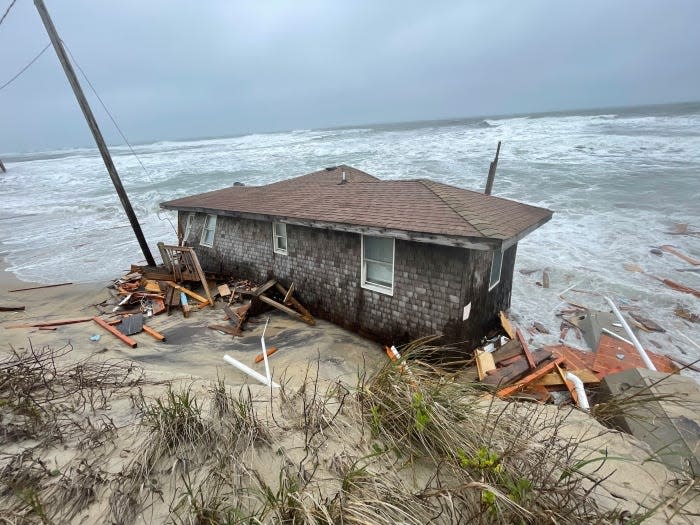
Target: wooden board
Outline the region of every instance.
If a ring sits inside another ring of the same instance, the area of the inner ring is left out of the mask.
[[[96,323],[119,339],[126,344],[132,348],[137,348],[137,342],[125,335],[120,332],[113,326],[112,326],[99,317],[93,317],[92,320]]]
[[[596,375],[601,378],[614,373],[633,368],[646,368],[639,354],[634,346],[602,333],[600,339],[596,354],[595,360],[591,368]],[[658,371],[668,373],[678,373],[678,367],[668,358],[650,351],[646,352]]]
[[[212,324],[207,326],[208,328],[219,331],[229,334],[233,336],[240,336],[241,332],[232,326],[228,325]]]
[[[512,325],[506,315],[502,310],[499,314],[500,321],[503,328],[506,333],[511,340],[514,340],[516,337],[516,333]]]
[[[306,317],[294,310],[263,295],[259,295],[258,298],[263,302],[286,313],[291,316],[304,322],[310,325],[315,325],[315,321]]]
[[[146,325],[143,325],[143,331],[145,332],[154,338],[160,341],[165,341],[165,336],[162,334],[153,329]]]
[[[516,335],[518,339],[521,344],[530,368],[534,369],[536,366],[535,362],[526,340],[519,329],[516,329]]]
[[[487,372],[494,369],[495,371],[496,367],[492,353],[479,350],[475,350],[475,357],[479,379],[483,380]]]
[[[33,323],[27,323],[8,325],[5,326],[6,329],[13,328],[18,328],[39,327],[37,328],[52,326],[56,326],[86,322],[92,321],[94,317],[84,317],[78,318],[66,319]]]
[[[218,290],[220,295],[223,297],[227,297],[231,295],[231,291],[228,285],[227,284],[223,284],[218,286]]]
[[[520,343],[517,339],[514,339],[509,341],[504,345],[498,349],[493,352],[494,360],[497,363],[513,357],[523,355],[523,351],[522,347]]]
[[[556,359],[542,366],[521,379],[515,384],[502,389],[497,392],[498,397],[507,397],[511,395],[545,375],[556,368],[556,366],[563,362],[563,358],[556,358]]]
[[[535,382],[535,384],[545,386],[563,386],[564,382],[558,373],[548,373]],[[581,379],[586,384],[599,384],[600,380],[590,369],[580,369],[578,370],[569,370],[575,375]]]

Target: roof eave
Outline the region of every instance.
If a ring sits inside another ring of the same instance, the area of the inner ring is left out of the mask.
[[[293,225],[371,235],[384,236],[417,242],[489,251],[499,249],[503,243],[502,239],[491,238],[469,237],[400,230],[389,228],[323,221],[285,216],[232,211],[202,207],[174,205],[168,202],[159,204],[164,209],[186,212],[205,213],[213,213],[218,215],[256,220],[273,221],[278,221]]]
[[[549,221],[553,217],[553,212],[550,211],[548,215],[539,220],[523,230],[516,235],[503,241],[502,248],[504,250],[515,244],[528,235]]]

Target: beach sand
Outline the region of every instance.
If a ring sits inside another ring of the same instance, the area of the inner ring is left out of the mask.
[[[271,445],[257,446],[238,461],[262,480],[274,489],[290,464],[313,470],[321,480],[319,496],[331,498],[339,481],[333,466],[342,458],[371,457],[373,441],[357,413],[338,413],[326,429],[311,435],[319,443],[309,456],[309,416],[317,407],[331,419],[331,408],[338,398],[334,385],[343,384],[342,391],[354,392],[360,375],[372,376],[388,360],[379,345],[319,319],[313,328],[275,310],[253,318],[246,324],[243,336],[236,338],[207,328],[208,324],[224,322],[221,307],[198,309],[185,319],[179,310],[153,317],[146,322],[167,337],[162,343],[143,333],[133,336],[139,346],[130,348],[92,321],[61,326],[51,331],[9,325],[99,315],[96,305],[111,297],[104,283],[77,284],[10,293],[9,289],[31,287],[3,269],[0,273],[0,305],[25,305],[21,312],[0,312],[0,332],[3,338],[0,361],[28,349],[73,348],[58,360],[61,368],[80,362],[135,363],[143,368],[147,381],[136,387],[144,405],[135,401],[135,389],[116,391],[106,406],[94,412],[84,412],[83,431],[76,431],[72,437],[63,436],[60,442],[38,445],[36,439],[11,441],[0,446],[0,470],[13,479],[22,474],[15,461],[29,450],[58,475],[40,477],[31,489],[37,491],[37,501],[61,502],[61,487],[79,485],[86,475],[81,466],[88,465],[96,479],[112,480],[95,484],[89,478],[82,509],[73,514],[66,502],[48,512],[61,523],[100,522],[108,518],[130,524],[129,505],[124,505],[124,516],[119,517],[122,505],[116,498],[121,491],[136,490],[130,480],[133,475],[143,507],[133,504],[136,523],[161,523],[168,520],[186,480],[177,461],[166,470],[151,472],[152,493],[145,490],[135,473],[151,435],[145,432],[143,407],[168,397],[168,390],[192,392],[206,414],[214,407],[213,385],[221,378],[236,398],[241,385],[249,384],[258,423],[269,429]],[[565,439],[580,443],[576,458],[592,479],[606,478],[592,493],[600,508],[639,512],[640,506],[653,507],[673,496],[678,477],[658,462],[648,462],[649,448],[630,436],[607,429],[585,413],[575,410],[569,413],[551,405],[537,407],[531,404],[513,403],[513,410],[530,411],[523,417],[543,425],[545,421],[564,417],[560,432]],[[286,394],[270,390],[222,361],[226,353],[264,374],[264,365],[252,362],[261,349],[260,338],[267,319],[266,344],[279,350],[269,359],[274,380],[284,384]],[[646,523],[693,523],[686,518],[673,514],[678,501],[655,509]],[[409,477],[414,477],[407,494],[428,482],[432,470],[417,464]],[[17,515],[37,513],[14,496],[0,502]],[[379,460],[373,463],[374,477],[395,476],[394,467]],[[197,490],[210,491],[205,468],[196,477]],[[625,459],[605,462],[585,462],[602,454]],[[240,440],[240,434],[223,432],[217,440]],[[89,421],[109,421],[113,427],[97,429]],[[109,437],[88,447],[92,434]],[[10,416],[2,423],[14,425],[17,415]],[[155,495],[165,490],[166,498],[157,503]],[[500,400],[484,402],[498,406],[509,406]],[[549,442],[543,429],[540,443]],[[698,511],[697,500],[687,509]],[[99,342],[89,339],[100,334]]]

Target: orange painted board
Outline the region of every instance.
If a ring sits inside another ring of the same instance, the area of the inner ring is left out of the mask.
[[[646,368],[642,360],[634,346],[602,333],[600,339],[596,354],[595,360],[591,368],[593,372],[601,378],[611,374],[634,368]],[[678,369],[669,358],[647,350],[647,354],[658,371],[668,373],[677,373]]]
[[[564,358],[567,370],[592,369],[595,358],[595,353],[576,349],[565,345],[557,345],[553,346],[545,346],[544,348],[557,356]]]
[[[164,341],[166,337],[162,334],[151,328],[146,325],[143,325],[142,330],[143,328],[143,331],[160,341]]]
[[[138,343],[129,337],[124,335],[111,325],[106,322],[102,319],[98,317],[92,317],[93,321],[112,334],[118,338],[126,344],[132,348],[136,348]]]
[[[268,349],[267,350],[267,356],[269,357],[277,351],[277,347],[272,347]],[[255,358],[255,363],[259,363],[263,361],[264,357],[262,353],[259,353]]]
[[[530,369],[535,369],[536,365],[533,357],[526,340],[519,329],[516,329],[516,333],[517,337],[523,348],[524,353],[526,357]]]

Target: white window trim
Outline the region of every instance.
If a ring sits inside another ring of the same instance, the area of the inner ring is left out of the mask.
[[[207,247],[213,247],[215,237],[217,220],[217,215],[213,214],[207,214],[205,217],[204,223],[202,231],[200,238],[200,245]],[[212,228],[213,232],[211,244],[204,243],[206,237],[207,225],[209,217],[213,217],[213,223]]]
[[[500,283],[502,271],[503,257],[503,250],[499,248],[499,250],[492,252],[492,260],[491,265],[489,268],[489,292]],[[491,276],[493,268],[494,260],[495,262],[497,256],[501,257],[500,258],[500,262],[498,274],[497,278],[495,282],[491,282]]]
[[[366,267],[364,253],[364,239],[365,235],[361,233],[361,287],[367,289],[381,293],[386,295],[393,296],[394,284],[395,256],[395,238],[390,238],[392,242],[392,246],[391,281],[392,285],[391,287],[387,287],[366,281]],[[374,261],[370,259],[371,262],[384,263],[384,261]]]
[[[194,213],[188,213],[186,220],[185,229],[183,235],[183,242],[187,241],[191,232],[194,221],[195,215]]]
[[[288,240],[286,228],[286,223],[278,222],[272,222],[273,242],[273,252],[284,255],[288,255]],[[277,239],[283,237],[285,240],[285,245],[287,245],[287,249],[278,248]],[[276,225],[280,224],[284,227],[284,235],[278,235],[276,229]]]

